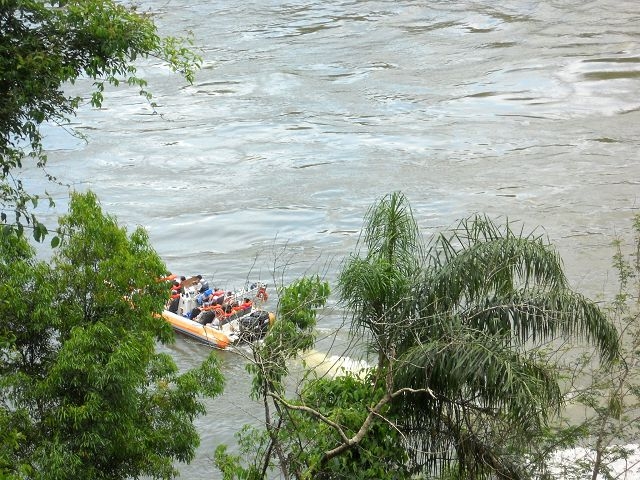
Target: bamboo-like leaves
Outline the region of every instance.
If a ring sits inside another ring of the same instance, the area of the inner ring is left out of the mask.
[[[620,348],[618,331],[597,305],[579,293],[566,289],[556,290],[528,289],[512,292],[507,296],[486,298],[483,303],[474,304],[461,313],[466,324],[475,329],[495,333],[502,332],[508,335],[508,341],[522,345],[526,343],[535,344],[551,339],[561,337],[582,340],[595,345],[599,350],[601,357],[607,361],[614,360]]]
[[[531,435],[535,435],[546,423],[550,414],[558,413],[562,398],[554,370],[538,359],[534,353],[505,348],[503,336],[487,334],[452,321],[446,332],[426,343],[416,343],[398,358],[395,365],[395,389],[411,387],[415,393],[409,393],[398,399],[394,405],[398,428],[406,434],[413,463],[429,471],[440,471],[444,465],[457,464],[461,478],[484,478],[477,470],[499,472],[498,479],[506,472],[506,478],[517,478],[517,467],[502,452]],[[505,433],[512,437],[507,443]]]
[[[365,217],[365,229],[363,233],[362,240],[367,249],[367,258],[382,258],[399,269],[411,275],[419,265],[421,248],[421,241],[418,227],[413,216],[411,208],[405,196],[397,191],[385,197],[371,208]]]
[[[373,343],[377,348],[380,355],[387,355],[386,350],[394,344],[393,337],[401,333],[400,324],[412,316],[410,312],[415,302],[413,292],[422,263],[422,246],[418,228],[407,200],[401,193],[396,192],[386,196],[369,210],[365,218],[365,227],[360,239],[359,248],[366,249],[361,256],[355,255],[348,260],[341,273],[339,280],[341,298],[353,315],[353,331],[363,330],[373,333]]]
[[[486,217],[475,216],[460,222],[459,226],[449,234],[439,234],[430,245],[427,257],[430,289],[439,297],[451,298],[454,303],[461,304],[473,302],[495,292],[503,294],[519,287],[527,288],[531,285],[543,284],[553,288],[566,287],[566,282],[561,259],[557,253],[542,237],[531,234],[515,234],[508,223],[501,229]]]
[[[416,389],[429,389],[434,393],[430,401],[434,406],[440,402],[452,405],[464,405],[477,411],[508,412],[518,422],[539,422],[544,419],[550,406],[557,410],[560,404],[561,396],[556,377],[540,363],[533,353],[521,352],[505,348],[502,336],[483,333],[463,325],[459,325],[429,342],[414,345],[399,357],[396,366],[396,387],[410,387]],[[429,402],[412,402],[408,399],[407,404],[413,409],[423,409]]]
[[[436,472],[455,457],[462,470],[474,470],[474,464],[491,458],[488,469],[500,474],[513,470],[492,453],[491,437],[505,425],[514,425],[512,430],[536,432],[559,409],[561,397],[557,379],[553,371],[534,349],[539,343],[561,337],[581,340],[596,345],[604,360],[614,360],[619,352],[618,332],[595,303],[569,288],[560,257],[543,235],[515,230],[509,222],[500,226],[484,216],[473,216],[462,221],[450,232],[434,236],[425,251],[407,199],[402,194],[394,193],[384,197],[368,211],[357,254],[348,260],[340,275],[340,291],[343,302],[353,316],[353,329],[371,334],[380,369],[393,372],[393,385],[396,390],[409,389],[394,402],[399,427],[407,434],[408,444],[420,451],[438,452],[439,460],[429,455],[416,463]]]

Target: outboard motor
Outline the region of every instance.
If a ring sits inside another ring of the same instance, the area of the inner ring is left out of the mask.
[[[270,316],[268,311],[257,310],[239,319],[240,329],[240,337],[242,341],[251,342],[258,340],[264,337],[266,334],[270,324]]]

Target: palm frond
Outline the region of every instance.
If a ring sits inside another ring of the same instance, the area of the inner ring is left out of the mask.
[[[344,265],[338,280],[341,299],[352,315],[352,332],[361,332],[368,331],[373,333],[373,341],[383,350],[395,341],[393,337],[403,333],[399,325],[412,316],[411,310],[415,310],[414,287],[422,266],[422,243],[418,228],[407,200],[401,193],[395,192],[384,197],[370,208],[366,215],[364,228],[359,241],[358,248],[366,250],[350,257]]]
[[[508,224],[501,230],[487,218],[475,216],[461,222],[459,227],[448,234],[438,235],[430,245],[427,257],[429,261],[427,272],[428,292],[439,298],[448,298],[452,304],[465,304],[486,296],[493,291],[501,294],[515,288],[539,285],[547,285],[551,287],[566,287],[566,281],[560,256],[542,237],[532,234],[514,233]]]
[[[561,399],[556,377],[530,352],[525,352],[509,348],[501,335],[490,335],[464,326],[465,327],[452,329],[448,335],[412,347],[400,355],[395,365],[395,380],[397,384],[417,389],[430,389],[434,394],[431,404],[441,402],[472,407],[482,411],[508,412],[511,417],[520,422],[544,422],[548,413],[543,406],[559,406]],[[405,400],[410,407],[419,409],[430,408],[423,400],[415,404],[409,396]]]
[[[365,217],[365,225],[361,239],[367,250],[367,257],[384,259],[396,268],[411,275],[419,265],[423,253],[422,240],[409,203],[405,196],[399,192],[394,192],[384,197],[370,208]]]
[[[411,311],[417,309],[413,289],[415,282],[413,278],[406,276],[391,266],[384,260],[368,260],[353,258],[340,274],[339,285],[341,299],[352,315],[351,333],[369,332],[374,335],[373,341],[377,344],[389,344],[396,337],[403,334],[403,327],[413,315]]]
[[[554,370],[544,367],[532,353],[513,350],[504,345],[502,336],[479,332],[458,323],[445,335],[429,342],[413,346],[399,357],[394,368],[396,386],[415,389],[394,402],[394,413],[415,463],[428,471],[434,472],[446,465],[457,465],[462,472],[474,471],[481,463],[497,475],[515,473],[515,467],[502,449],[505,440],[498,437],[500,431],[517,432],[523,436],[538,434],[549,419],[549,415],[559,412],[562,398]],[[477,471],[469,477],[463,474],[463,478],[483,478]],[[508,442],[512,446],[518,443],[517,436]]]
[[[475,329],[493,333],[501,332],[508,335],[508,339],[524,344],[538,344],[544,341],[560,337],[578,339],[597,346],[600,354],[605,361],[612,361],[620,353],[619,334],[615,326],[595,303],[582,295],[567,289],[527,289],[513,292],[503,297],[495,296],[474,304],[461,313],[464,323]]]

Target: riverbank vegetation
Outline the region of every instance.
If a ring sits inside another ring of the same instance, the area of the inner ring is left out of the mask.
[[[607,478],[636,478],[640,473],[640,423],[640,365],[638,358],[640,347],[640,214],[633,218],[634,241],[630,244],[617,237],[613,242],[613,266],[618,275],[618,290],[614,298],[608,303],[605,310],[608,317],[617,328],[621,350],[617,361],[604,364],[597,362],[591,350],[583,351],[563,366],[562,375],[570,381],[566,396],[568,404],[572,406],[571,416],[567,411],[551,432],[549,441],[539,452],[540,457],[551,458],[551,469],[556,478],[571,480]]]
[[[424,245],[407,199],[399,192],[382,197],[368,212],[357,251],[344,262],[336,289],[351,321],[350,334],[369,355],[374,367],[362,372],[346,372],[336,377],[314,376],[312,370],[284,393],[281,367],[274,368],[269,351],[257,347],[250,368],[257,381],[254,394],[262,399],[267,414],[264,429],[247,426],[239,435],[240,455],[231,455],[223,444],[216,450],[216,464],[225,479],[270,478],[268,473],[291,479],[322,478],[445,478],[449,479],[520,478],[569,478],[566,464],[561,472],[551,463],[553,453],[582,443],[597,452],[593,461],[576,464],[573,478],[599,478],[615,458],[624,458],[628,450],[608,446],[633,437],[637,403],[629,400],[639,393],[632,372],[637,372],[635,357],[637,346],[637,316],[629,316],[629,281],[638,271],[638,263],[624,263],[620,250],[616,256],[622,289],[611,312],[569,288],[558,254],[543,236],[514,229],[510,224],[499,226],[482,215],[463,220],[453,231],[440,234]],[[584,422],[562,421],[569,400],[587,405],[590,413]],[[561,365],[565,342],[586,347],[589,354]],[[300,310],[312,310],[322,306],[297,295]],[[291,292],[282,291],[287,302]]]
[[[350,321],[350,336],[369,357],[371,368],[328,376],[308,370],[297,385],[290,383],[290,367],[300,353],[314,347],[317,318],[330,297],[330,285],[316,276],[302,278],[279,290],[278,320],[263,342],[254,347],[248,368],[254,379],[252,394],[264,407],[264,428],[247,427],[239,434],[240,455],[229,453],[224,444],[217,449],[215,461],[224,478],[412,478],[472,479],[493,478],[594,478],[620,471],[613,462],[630,459],[631,450],[624,444],[637,438],[638,395],[636,354],[638,343],[638,251],[626,257],[618,240],[615,258],[621,288],[610,308],[604,309],[569,288],[559,257],[544,237],[497,225],[484,216],[473,216],[424,245],[407,199],[399,192],[382,197],[368,212],[357,251],[344,261],[336,289]],[[154,345],[174,339],[169,325],[158,317],[166,299],[165,285],[154,281],[166,272],[142,228],[130,234],[102,211],[95,194],[73,194],[69,214],[59,219],[60,242],[50,263],[37,261],[25,237],[3,229],[0,245],[0,272],[5,299],[0,306],[0,427],[0,471],[5,478],[126,478],[138,475],[168,479],[176,475],[175,462],[191,460],[200,441],[192,421],[206,412],[201,399],[221,393],[223,380],[213,355],[195,370],[180,374],[169,355],[157,353]],[[565,364],[554,363],[565,353],[557,338],[595,348]],[[582,446],[593,455],[573,463],[552,464],[555,452]],[[563,419],[567,402],[586,406],[582,421]]]
[[[0,243],[0,477],[10,479],[75,479],[172,478],[177,475],[176,462],[187,462],[193,457],[200,440],[193,421],[204,412],[203,398],[221,393],[224,382],[213,355],[198,368],[181,373],[170,356],[156,352],[157,343],[170,343],[175,337],[169,325],[158,316],[166,300],[166,287],[155,280],[166,274],[166,267],[150,245],[146,232],[139,228],[130,234],[103,212],[94,194],[72,194],[68,214],[61,217],[51,244],[54,249],[50,263],[39,260],[25,233],[40,243],[50,230],[38,220],[35,211],[40,201],[54,202],[47,192],[33,192],[24,176],[27,170],[41,172],[46,181],[57,182],[48,172],[41,128],[45,123],[68,129],[71,117],[84,102],[100,108],[107,87],[132,86],[156,109],[145,79],[137,73],[137,59],[155,57],[191,82],[201,59],[189,48],[190,40],[159,36],[151,16],[113,0],[28,1],[0,0]],[[83,78],[92,82],[87,98],[68,94],[65,87]]]
[[[112,217],[103,213],[94,194],[73,194],[69,212],[58,221],[62,240],[50,263],[37,261],[24,236],[3,229],[0,235],[0,283],[3,294],[0,306],[0,477],[10,479],[67,478],[83,479],[161,478],[173,478],[177,473],[174,462],[191,460],[200,441],[193,420],[205,412],[203,398],[216,396],[222,392],[223,380],[213,353],[198,369],[180,373],[169,354],[156,352],[156,344],[174,341],[174,334],[169,324],[159,316],[167,299],[166,284],[155,280],[166,274],[166,267],[151,246],[143,229],[137,229],[129,235]]]

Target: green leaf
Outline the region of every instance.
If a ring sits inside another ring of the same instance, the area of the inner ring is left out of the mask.
[[[35,470],[29,478],[172,478],[176,475],[174,464],[191,460],[200,441],[193,421],[205,412],[204,398],[218,396],[222,391],[223,379],[215,358],[209,359],[198,369],[181,372],[169,354],[156,352],[156,345],[174,338],[170,325],[153,314],[161,310],[166,300],[166,288],[156,280],[167,268],[149,243],[148,235],[140,228],[130,234],[118,224],[115,218],[104,213],[95,195],[88,192],[72,194],[68,214],[60,218],[58,232],[50,242],[56,248],[49,262],[38,261],[26,238],[11,232],[0,237],[0,275],[3,291],[0,314],[3,321],[0,330],[0,405],[0,429],[7,438],[21,438],[20,449],[6,448],[0,455],[0,471],[5,472],[4,454],[9,451],[11,468]],[[34,236],[40,240],[48,232],[42,223],[35,223]]]

